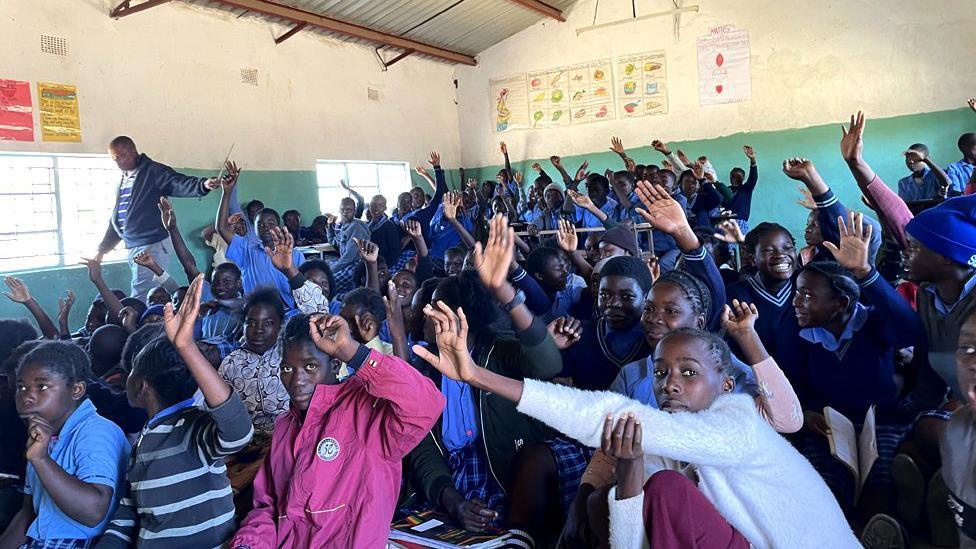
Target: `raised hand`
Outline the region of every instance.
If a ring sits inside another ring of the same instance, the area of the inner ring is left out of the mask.
[[[348,182],[344,179],[340,179],[339,183],[340,187],[346,190],[350,190],[350,186]]]
[[[565,219],[559,218],[556,237],[558,246],[566,253],[572,253],[576,251],[578,247],[578,238],[575,227],[572,223]]]
[[[621,156],[625,154],[625,149],[620,138],[615,136],[611,138],[611,143],[610,150],[617,154]]]
[[[489,290],[496,291],[506,283],[511,263],[514,255],[515,239],[514,229],[509,227],[507,216],[503,215],[496,215],[489,221],[489,236],[486,244],[483,248],[480,242],[476,243],[473,253],[474,264],[479,275],[481,281]]]
[[[863,147],[863,134],[866,122],[866,118],[860,110],[856,115],[851,114],[849,125],[846,129],[842,124],[842,138],[840,143],[841,153],[845,161],[852,162],[860,160],[862,155]]]
[[[669,162],[667,159],[663,160],[661,165],[663,169],[667,170],[672,171],[674,170],[673,166],[670,161]]]
[[[794,201],[798,204],[809,210],[814,211],[818,209],[818,206],[813,198],[812,194],[809,190],[805,185],[801,185],[797,187],[803,198]]]
[[[514,181],[519,185],[521,186],[523,182],[524,178],[524,176],[523,172],[517,171],[516,171],[513,176]]]
[[[160,211],[163,227],[168,231],[170,231],[176,228],[176,216],[171,203],[167,197],[164,196],[160,198],[158,206]]]
[[[675,151],[678,158],[681,162],[687,166],[691,166],[691,163],[688,158],[683,151],[679,149],[679,150]]]
[[[93,283],[102,279],[102,271],[100,258],[91,259],[89,258],[81,258],[83,259],[78,263],[86,266],[89,274],[89,278]]]
[[[750,161],[750,163],[756,163],[756,156],[752,146],[747,145],[743,145],[743,151],[744,153]]]
[[[12,301],[18,303],[25,304],[31,301],[32,297],[28,287],[21,279],[10,276],[4,278],[4,282],[10,291],[3,294]]]
[[[240,170],[234,162],[229,161],[225,163],[225,168],[228,173],[219,179],[215,178],[207,181],[213,181],[216,183],[210,188],[212,189],[220,186],[225,192],[229,192],[235,187],[239,177]]]
[[[636,208],[637,212],[657,229],[665,233],[672,235],[686,229],[690,230],[685,212],[681,205],[671,197],[664,188],[658,185],[653,185],[647,181],[641,181],[637,183],[636,193],[639,199],[648,209]]]
[[[803,182],[807,182],[811,181],[816,169],[814,164],[810,159],[799,157],[793,157],[783,161],[783,173],[792,179]]]
[[[590,198],[586,195],[584,195],[573,189],[568,189],[567,192],[574,203],[578,206],[585,209],[595,209],[596,207]]]
[[[715,238],[724,242],[732,244],[736,244],[744,242],[745,239],[740,227],[734,220],[727,220],[720,223],[716,228]]]
[[[424,309],[424,313],[435,323],[436,345],[440,355],[435,355],[420,345],[414,345],[413,349],[416,354],[436,368],[441,374],[458,381],[470,382],[474,379],[476,366],[469,353],[467,340],[468,336],[468,325],[463,309],[458,308],[456,314],[443,301],[438,301],[435,306],[427,305]]]
[[[538,173],[541,173],[542,169],[541,165],[537,162],[531,165],[531,169]]]
[[[418,163],[415,167],[414,169],[416,173],[425,179],[431,179],[430,175],[427,171],[422,165]]]
[[[315,346],[324,353],[345,362],[351,360],[358,349],[358,344],[353,340],[348,323],[341,317],[337,315],[314,315],[309,319],[310,327],[310,335]]]
[[[976,112],[976,98],[971,98],[967,100],[967,104],[972,111]]]
[[[704,179],[705,174],[704,167],[704,163],[699,160],[689,166],[691,169],[695,178],[699,180]]]
[[[375,264],[378,260],[379,252],[378,246],[370,240],[363,240],[356,237],[352,238],[356,246],[357,251],[365,263],[371,263]]]
[[[640,422],[632,412],[623,417],[619,418],[614,427],[612,415],[608,415],[605,420],[601,444],[601,448],[607,456],[622,460],[635,460],[643,458],[642,439],[642,432]]]
[[[325,215],[327,227],[330,228],[334,228],[335,225],[337,221],[337,217],[333,214],[327,213]]]
[[[142,251],[134,256],[133,261],[137,264],[151,270],[155,273],[163,270],[160,266],[159,266],[151,252],[147,251]]]
[[[920,163],[925,160],[926,156],[923,152],[913,149],[909,149],[903,153],[907,161],[913,163]]]
[[[652,282],[657,281],[661,275],[661,268],[659,258],[652,252],[646,252],[643,254],[643,259],[650,272],[652,278]]]
[[[554,156],[550,156],[550,161],[554,167],[558,169],[563,167],[562,166],[561,157],[556,155],[552,155]]]
[[[500,151],[503,155],[507,155],[508,154],[508,150],[507,146],[505,142],[501,142],[499,143]]]
[[[199,314],[200,302],[204,280],[201,272],[191,283],[184,299],[181,303],[179,310],[175,311],[172,303],[166,303],[164,310],[164,329],[168,338],[177,349],[188,349],[195,346],[194,337],[194,327]]]
[[[577,171],[575,176],[574,181],[579,182],[586,178],[589,173],[588,168],[589,166],[588,161],[584,161],[583,163]]]
[[[459,206],[462,202],[460,194],[456,192],[449,192],[444,195],[443,204],[443,214],[446,219],[451,220],[456,219]]]
[[[76,300],[75,294],[71,290],[67,290],[64,298],[59,297],[58,301],[59,309],[58,317],[61,324],[66,325],[71,310]]]
[[[549,323],[547,327],[549,334],[559,350],[564,350],[570,347],[579,341],[582,333],[582,323],[578,320],[572,317],[560,317]]]
[[[835,260],[858,278],[864,278],[871,272],[871,266],[869,262],[869,252],[870,240],[873,229],[872,225],[863,222],[863,214],[850,211],[849,216],[849,226],[842,217],[838,216],[838,227],[840,235],[840,243],[839,247],[828,241],[823,242],[824,247],[834,256]]]
[[[25,458],[31,462],[47,458],[49,454],[49,447],[53,432],[53,426],[46,420],[38,414],[32,414],[26,417],[28,438],[25,453]]]
[[[402,224],[404,229],[408,235],[415,239],[422,238],[422,227],[419,221],[415,219],[408,219],[402,222]]]
[[[722,324],[729,336],[736,339],[743,334],[753,331],[759,313],[755,305],[733,299],[731,306],[725,305],[724,312],[722,316]]]
[[[270,232],[272,239],[273,247],[265,247],[265,251],[274,266],[281,271],[290,271],[294,266],[293,259],[294,239],[289,231],[283,230],[279,227],[271,227]]]
[[[653,149],[665,155],[669,155],[671,151],[665,143],[659,140],[655,139],[656,140],[652,140],[651,145]]]
[[[440,167],[441,158],[438,152],[434,151],[430,151],[430,162],[433,167]]]

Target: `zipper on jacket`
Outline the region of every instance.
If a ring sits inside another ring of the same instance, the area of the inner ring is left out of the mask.
[[[485,402],[485,395],[484,391],[479,391],[479,400],[481,405],[479,407],[479,416],[481,435],[485,451],[486,460],[488,464],[489,471],[499,487],[506,496],[507,498],[507,491],[504,486],[499,480],[492,465],[490,453],[487,444],[486,433],[483,414]],[[494,343],[488,353],[485,363],[486,366],[490,361],[490,357],[494,349]]]

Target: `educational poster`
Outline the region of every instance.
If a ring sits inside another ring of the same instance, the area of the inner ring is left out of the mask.
[[[81,134],[78,99],[76,87],[71,85],[37,82],[42,141],[73,142],[81,142]]]
[[[5,79],[0,79],[0,140],[23,141],[34,141],[34,130],[32,100],[29,82]]]
[[[699,99],[702,106],[741,102],[751,100],[750,50],[749,31],[735,29],[732,25],[725,26],[712,28],[709,35],[699,37],[697,41],[699,77]]]
[[[529,96],[529,109],[531,113],[531,125],[533,129],[558,127],[614,119],[615,115],[613,95],[610,59],[589,62],[534,71],[527,73]]]
[[[526,82],[525,73],[515,75],[495,80],[490,80],[490,92],[492,100],[491,114],[492,118],[492,126],[497,134],[513,130],[525,129],[529,128]]]
[[[667,113],[668,109],[665,52],[661,50],[621,56],[616,59],[616,94],[619,117],[623,119]]]

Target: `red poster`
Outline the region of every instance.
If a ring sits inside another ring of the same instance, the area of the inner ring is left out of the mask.
[[[30,82],[4,79],[0,79],[0,140],[27,141],[34,141],[34,129]]]

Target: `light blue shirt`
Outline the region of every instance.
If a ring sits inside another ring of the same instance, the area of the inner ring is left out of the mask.
[[[624,366],[608,390],[629,397],[653,408],[658,409],[659,405],[654,388],[653,361],[653,355],[636,361]],[[745,393],[754,397],[758,395],[758,385],[752,368],[743,362],[733,354],[731,358],[733,369],[732,376],[735,380],[734,393]]]
[[[586,281],[581,277],[574,274],[569,274],[567,278],[567,283],[566,288],[557,292],[554,297],[552,306],[547,314],[543,316],[544,321],[548,323],[555,319],[569,315],[571,307],[580,301],[582,292],[586,287]]]
[[[591,212],[579,206],[575,206],[575,220],[585,228],[600,228],[604,227],[604,223],[600,220]],[[616,215],[616,210],[619,204],[609,196],[603,206],[599,208],[610,220],[619,221]]]
[[[467,384],[442,376],[441,389],[445,397],[446,403],[442,418],[442,438],[448,453],[466,446],[478,437],[479,431],[476,411],[471,387]]]
[[[52,438],[49,448],[49,453],[53,461],[67,473],[83,482],[108,486],[114,490],[108,510],[98,525],[90,527],[73,520],[57,507],[32,465],[28,462],[24,491],[31,496],[36,517],[27,530],[27,536],[36,540],[65,539],[90,539],[100,535],[115,511],[125,479],[130,446],[121,429],[115,424],[99,415],[90,400],[85,399],[65,422],[58,436]]]
[[[433,217],[430,223],[430,238],[429,255],[431,258],[442,259],[447,249],[461,245],[462,239],[459,233],[449,221],[443,216],[443,203],[437,207]],[[473,232],[473,223],[469,217],[463,214],[458,216],[458,220],[461,224],[469,233]]]
[[[938,198],[940,189],[939,181],[934,171],[926,167],[922,173],[921,182],[920,184],[912,174],[899,180],[898,185],[898,195],[903,201],[910,202],[928,200]]]
[[[960,161],[950,164],[944,169],[952,184],[952,188],[960,194],[964,192],[966,186],[973,174],[976,165],[968,163],[964,159]]]
[[[271,286],[277,289],[287,309],[293,309],[295,305],[287,279],[271,262],[262,244],[251,241],[235,234],[225,253],[228,260],[236,264],[241,269],[244,294],[248,295],[262,287]],[[304,256],[299,250],[293,250],[293,263],[296,267],[304,263]]]
[[[799,333],[800,337],[814,344],[819,344],[828,351],[835,352],[839,350],[844,342],[851,340],[855,332],[862,328],[868,319],[869,315],[869,308],[860,303],[856,303],[854,311],[844,329],[840,337],[836,338],[830,331],[822,327],[802,328]]]
[[[976,274],[965,283],[963,290],[955,303],[951,304],[946,304],[942,299],[934,285],[927,285],[924,290],[933,296],[933,303],[937,312],[944,316],[949,315],[957,304],[962,301],[976,288]]]

